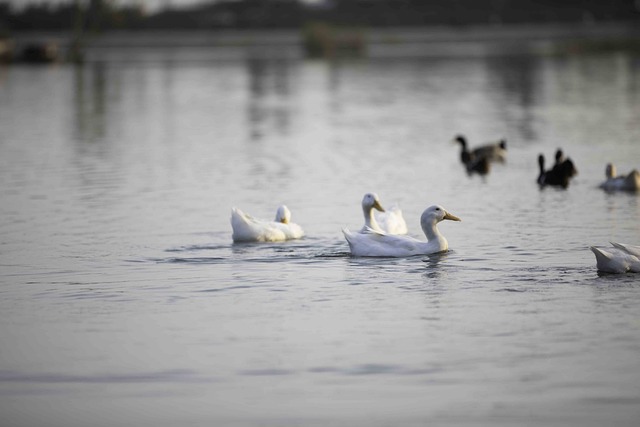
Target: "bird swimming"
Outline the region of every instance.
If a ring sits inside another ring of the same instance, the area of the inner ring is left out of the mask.
[[[612,163],[608,163],[605,170],[606,180],[599,186],[606,191],[628,191],[632,192],[640,190],[640,173],[637,169],[633,169],[628,175],[618,175],[615,167]]]
[[[426,209],[422,214],[420,220],[421,227],[428,241],[419,240],[409,236],[393,235],[371,229],[364,232],[354,233],[346,229],[342,230],[346,240],[349,245],[352,256],[361,257],[406,257],[416,255],[428,255],[448,250],[448,243],[445,237],[439,232],[437,224],[444,220],[461,221],[459,217],[447,212],[442,206],[434,205]]]
[[[542,187],[549,185],[550,186],[558,186],[566,189],[569,185],[570,179],[578,173],[573,162],[570,158],[565,159],[561,150],[556,151],[556,163],[552,169],[545,171],[545,159],[543,154],[538,155],[539,173],[537,183]]]
[[[370,229],[375,231],[382,232],[389,234],[407,234],[407,227],[401,210],[396,203],[388,210],[384,210],[376,193],[366,193],[363,197],[362,202],[362,206],[365,223],[360,232],[366,232]],[[374,213],[374,209],[378,211]]]
[[[597,269],[602,272],[620,274],[630,272],[640,273],[640,246],[629,245],[611,242],[613,248],[604,249],[593,246],[589,247],[596,257]]]
[[[304,230],[297,224],[290,222],[291,212],[285,205],[280,205],[277,210],[276,216],[274,221],[268,221],[257,219],[235,207],[232,208],[231,219],[231,223],[233,231],[232,238],[234,242],[277,242],[300,238],[304,236]]]
[[[453,142],[461,144],[461,162],[466,165],[469,163],[474,163],[481,159],[485,159],[490,162],[504,162],[506,159],[506,140],[503,139],[495,143],[483,145],[475,148],[473,150],[469,150],[466,138],[462,135],[458,135],[454,138]]]

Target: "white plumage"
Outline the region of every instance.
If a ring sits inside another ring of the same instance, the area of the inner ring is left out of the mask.
[[[640,172],[635,169],[626,175],[617,175],[616,166],[609,162],[606,167],[605,173],[607,178],[604,182],[600,184],[600,187],[606,191],[640,191]]]
[[[428,208],[422,213],[420,221],[421,227],[428,241],[422,241],[409,236],[393,235],[378,231],[371,228],[359,233],[355,233],[343,228],[343,233],[349,245],[351,254],[358,257],[404,257],[416,255],[426,255],[441,252],[448,250],[448,243],[444,236],[439,232],[437,225],[440,221],[445,220],[462,221],[457,217],[447,212],[442,206],[435,205]]]
[[[365,223],[360,232],[365,233],[369,230],[391,234],[407,234],[407,227],[401,210],[396,203],[389,210],[384,210],[376,193],[366,193],[363,198],[362,205]],[[374,213],[374,209],[378,211]]]
[[[291,213],[287,207],[283,205],[278,208],[274,221],[269,221],[257,219],[245,213],[236,207],[232,208],[231,219],[231,223],[233,231],[232,238],[234,242],[277,242],[300,238],[304,236],[304,230],[297,224],[290,222]]]
[[[597,269],[603,272],[619,274],[629,272],[640,273],[640,246],[629,245],[612,242],[613,247],[605,249],[592,246],[590,248],[596,257]]]

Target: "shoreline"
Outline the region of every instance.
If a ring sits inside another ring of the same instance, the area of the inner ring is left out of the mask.
[[[640,51],[640,27],[633,22],[614,22],[616,23],[527,24],[376,28],[340,27],[321,26],[310,29],[238,30],[221,30],[111,31],[106,33],[86,36],[81,42],[89,60],[106,51],[156,50],[161,49],[200,48],[219,52],[238,50],[233,56],[278,55],[307,57],[360,56],[364,57],[421,56],[456,56],[496,54],[555,54],[567,51],[622,49]],[[26,46],[38,43],[55,44],[60,52],[68,52],[73,42],[73,34],[69,32],[52,32],[31,31],[14,33],[7,40],[14,52],[19,52]],[[310,47],[317,49],[316,55],[309,55]]]

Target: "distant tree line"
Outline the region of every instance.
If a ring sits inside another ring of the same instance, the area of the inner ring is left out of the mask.
[[[244,29],[301,28],[310,23],[321,22],[334,25],[382,27],[438,25],[458,25],[514,23],[634,21],[640,21],[640,1],[636,0],[334,0],[311,4],[295,0],[224,0],[205,2],[199,5],[186,8],[167,8],[151,14],[146,13],[143,6],[119,5],[109,0],[82,0],[51,4],[44,1],[16,10],[12,9],[7,2],[0,1],[0,30],[4,32],[31,30],[65,30],[80,29],[96,31],[105,31],[117,29],[137,30],[154,29]]]

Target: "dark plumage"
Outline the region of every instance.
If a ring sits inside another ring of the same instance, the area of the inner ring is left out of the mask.
[[[490,171],[490,163],[487,157],[481,157],[483,156],[473,158],[468,151],[461,152],[461,161],[465,166],[468,174],[477,173],[483,175],[487,175]]]
[[[506,155],[506,141],[502,140],[495,144],[490,144],[478,147],[470,151],[469,152],[466,139],[463,135],[459,135],[454,138],[454,142],[459,143],[461,146],[460,159],[469,174],[476,173],[483,175],[490,173],[490,163],[493,161],[503,162]]]
[[[506,140],[501,140],[496,143],[483,145],[470,150],[468,148],[466,138],[461,135],[457,135],[453,140],[461,145],[461,159],[464,164],[463,153],[468,152],[470,161],[474,161],[484,157],[490,162],[495,161],[504,162],[506,158]]]
[[[574,164],[570,158],[565,159],[561,150],[556,151],[556,163],[553,168],[547,171],[544,170],[545,159],[543,154],[540,154],[538,158],[539,170],[539,175],[536,182],[542,187],[549,185],[552,186],[558,186],[564,188],[568,188],[570,179],[577,174],[577,170]]]

